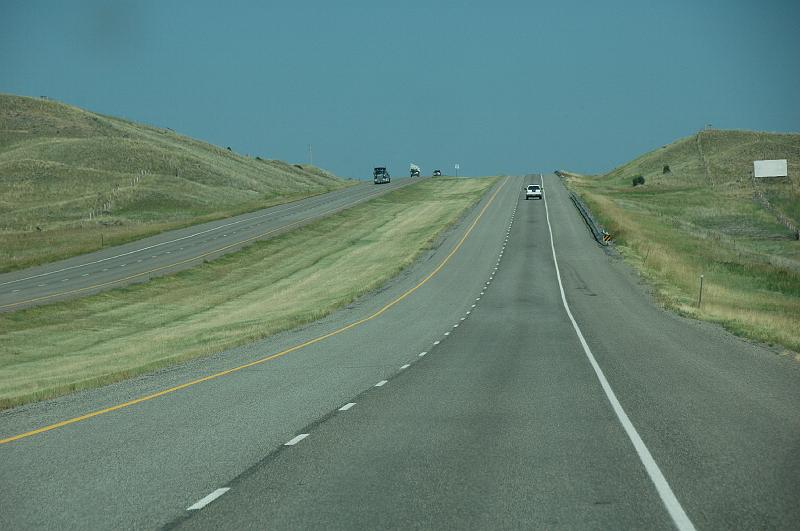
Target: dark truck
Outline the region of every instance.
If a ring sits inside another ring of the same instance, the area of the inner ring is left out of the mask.
[[[375,184],[390,183],[391,180],[389,172],[387,171],[385,167],[375,167],[373,174]]]

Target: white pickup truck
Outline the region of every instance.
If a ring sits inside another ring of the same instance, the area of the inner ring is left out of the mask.
[[[525,199],[527,200],[532,198],[535,199],[542,199],[543,195],[542,189],[540,185],[535,184],[531,184],[526,187],[525,192]]]

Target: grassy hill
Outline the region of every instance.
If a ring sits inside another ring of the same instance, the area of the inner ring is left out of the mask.
[[[800,242],[795,231],[800,224],[800,135],[740,131],[706,130],[650,152],[604,175],[591,177],[569,174],[568,184],[582,195],[615,239],[618,249],[654,284],[659,299],[667,306],[684,314],[720,323],[738,334],[800,351]],[[760,159],[788,159],[790,178],[752,180],[752,161]],[[700,275],[704,276],[703,304],[698,305]],[[632,180],[640,174],[645,179],[644,185],[632,186]]]
[[[0,94],[0,272],[95,250],[102,244],[116,244],[169,229],[227,216],[341,188],[350,184],[329,173],[309,165],[292,165],[281,161],[252,158],[162,129],[102,115],[48,100]]]

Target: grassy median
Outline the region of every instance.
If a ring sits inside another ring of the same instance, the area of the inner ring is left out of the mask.
[[[664,305],[684,315],[719,323],[736,334],[800,352],[800,245],[792,231],[780,223],[776,213],[781,213],[799,223],[797,206],[800,202],[800,135],[757,133],[738,131],[709,131],[681,140],[645,155],[603,176],[593,177],[568,174],[568,185],[578,191],[614,238],[618,249],[639,272],[653,284],[657,296]],[[760,158],[788,158],[792,178],[755,181],[749,176],[753,161]],[[753,197],[758,191],[769,198],[775,209],[767,209]],[[645,180],[644,186],[632,186],[632,178],[641,174]],[[701,274],[703,278],[702,304],[699,291]]]
[[[386,282],[407,266],[486,192],[496,179],[440,179],[422,181],[265,242],[259,242],[242,251],[176,275],[72,301],[0,315],[0,409],[124,379],[194,357],[206,355],[249,342],[317,320]]]

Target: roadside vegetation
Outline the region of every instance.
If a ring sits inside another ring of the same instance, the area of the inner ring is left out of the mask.
[[[98,114],[48,100],[0,94],[0,272],[22,268],[95,250],[171,229],[229,216],[334,190],[352,184],[318,168],[247,156],[180,135],[169,129],[156,128]]]
[[[617,249],[654,287],[657,298],[666,306],[684,315],[719,323],[739,335],[800,352],[800,243],[792,226],[800,226],[800,134],[777,134],[736,131],[707,130],[656,150],[601,176],[586,176],[564,172],[568,186],[580,194],[600,221],[613,236]],[[752,161],[761,159],[788,159],[790,178],[752,181]],[[703,278],[702,304],[699,291],[701,274]],[[768,206],[759,197],[767,198]]]
[[[332,216],[206,264],[175,275],[81,299],[9,313],[0,314],[0,409],[113,382],[198,356],[211,354],[317,320],[385,283],[435,243],[437,236],[476,203],[496,179],[442,179],[421,181]]]

